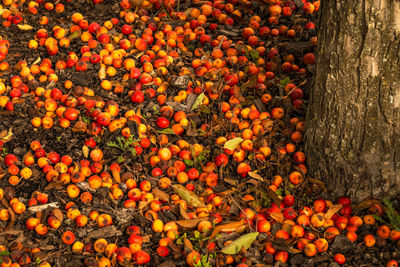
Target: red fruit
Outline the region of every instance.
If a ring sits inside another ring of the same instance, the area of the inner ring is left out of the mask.
[[[127,35],[131,34],[133,30],[132,27],[132,26],[126,24],[122,26],[121,31],[123,34]]]
[[[14,88],[14,90],[13,88],[9,94],[11,98],[17,97],[18,99],[22,94],[22,93],[20,89]]]
[[[305,161],[305,154],[302,152],[298,151],[294,153],[293,158],[294,162],[297,164],[303,164]]]
[[[210,43],[212,39],[210,39],[212,38],[208,35],[205,34],[201,36],[200,39],[201,44]]]
[[[144,251],[142,250],[139,251],[135,254],[136,258],[136,262],[138,265],[142,265],[146,264],[150,262],[150,255]]]
[[[6,155],[4,159],[4,163],[8,166],[10,166],[17,163],[18,160],[16,156],[12,154],[7,154],[9,155]]]
[[[346,229],[346,228],[348,224],[348,219],[346,217],[342,216],[337,216],[334,220],[335,225],[339,230],[343,230]]]
[[[110,41],[110,36],[108,34],[104,33],[102,34],[97,38],[100,43],[105,44],[109,43]]]
[[[140,142],[140,144],[143,148],[147,148],[150,147],[151,143],[149,139],[147,138],[142,138]]]
[[[143,242],[143,238],[140,236],[136,234],[131,234],[128,239],[128,244],[137,244],[141,245]]]
[[[314,64],[315,62],[315,57],[313,53],[308,53],[304,55],[303,60],[304,64],[309,65]]]
[[[60,156],[57,152],[51,151],[53,152],[49,152],[47,156],[48,159],[54,164],[59,162],[60,160]]]
[[[141,234],[140,229],[138,226],[130,226],[126,229],[126,233],[129,235],[134,234],[139,235]]]
[[[218,155],[215,159],[215,163],[217,166],[221,166],[221,165],[225,166],[227,165],[229,160],[226,154],[222,153]]]
[[[152,176],[157,177],[161,176],[163,172],[161,168],[156,168],[152,169],[152,173],[151,171]]]
[[[290,208],[285,208],[282,213],[283,213],[284,218],[290,220],[292,220],[296,218],[297,217],[296,213],[294,209],[289,207]]]
[[[352,213],[352,210],[351,205],[344,205],[340,211],[340,214],[343,216],[350,217]]]
[[[21,15],[18,14],[14,16],[12,20],[13,25],[14,24],[18,24],[23,21],[23,19]]]
[[[73,108],[67,108],[67,109],[64,114],[64,117],[71,121],[73,121],[77,119],[79,114],[79,111]]]
[[[239,81],[238,75],[234,73],[230,72],[226,74],[225,73],[224,79],[225,83],[226,83],[231,86],[232,86],[238,83]]]
[[[198,178],[200,174],[199,175],[199,171],[195,168],[192,168],[187,172],[189,179],[193,180]]]
[[[140,77],[141,73],[140,69],[135,67],[131,69],[130,74],[130,78],[133,79],[138,79]]]
[[[334,256],[334,260],[339,264],[344,264],[345,262],[345,256],[342,254],[335,254]]]
[[[267,220],[260,220],[259,222],[258,220],[257,227],[257,231],[263,233],[268,233],[270,231],[271,225]]]
[[[313,209],[315,213],[324,212],[325,212],[326,208],[326,204],[325,200],[321,199],[318,199],[314,201],[313,205]]]
[[[212,31],[217,29],[218,28],[218,24],[214,23],[213,23],[209,25],[209,29]]]
[[[159,246],[157,249],[157,254],[161,257],[167,257],[169,255],[169,251],[168,247],[163,246]]]
[[[132,253],[129,248],[125,247],[121,247],[117,249],[116,254],[117,255],[116,257],[119,262],[123,262],[127,261],[127,262],[131,260],[132,256]]]
[[[344,206],[347,205],[349,205],[351,204],[351,201],[349,197],[341,196],[343,197],[339,197],[337,201],[339,205],[340,204]]]
[[[305,26],[305,27],[308,31],[310,29],[315,30],[315,24],[311,22],[308,22]]]
[[[90,138],[85,140],[85,145],[89,147],[94,148],[96,147],[97,143],[94,139],[95,138],[90,137]]]
[[[384,212],[382,206],[376,203],[374,204],[372,204],[370,208],[368,210],[369,213],[375,214],[381,216],[383,213]]]
[[[5,106],[6,110],[10,111],[14,111],[14,104],[13,103],[9,101],[10,102],[7,102]]]
[[[100,27],[100,25],[98,23],[94,22],[93,22],[88,26],[87,30],[88,28],[88,30],[91,34],[95,34]]]
[[[152,31],[158,30],[157,29],[157,24],[152,22],[148,24],[148,28]]]
[[[187,190],[188,189],[190,191],[194,191],[195,190],[195,186],[192,184],[190,183],[185,186]]]
[[[283,7],[282,12],[283,15],[286,16],[290,16],[292,13],[292,8],[290,7]]]
[[[167,118],[163,117],[159,117],[156,121],[157,126],[164,129],[164,128],[168,128],[168,127],[170,123],[170,122]]]
[[[141,91],[138,91],[134,92],[131,96],[131,98],[132,102],[137,103],[142,103],[144,100],[144,93]]]
[[[93,64],[99,63],[101,61],[101,57],[97,54],[92,54],[92,56],[90,58],[90,62]]]
[[[60,100],[62,97],[62,91],[60,89],[56,88],[54,88],[53,90],[52,88],[51,94],[51,98],[55,100]]]
[[[294,196],[290,195],[286,195],[283,200],[283,202],[285,206],[286,207],[290,207],[294,205],[295,200]]]
[[[300,99],[296,99],[298,100],[294,100],[293,103],[293,107],[297,109],[301,109],[303,106],[303,101]]]
[[[215,247],[216,247],[216,243],[214,242],[210,242],[207,246],[207,251],[210,252],[214,251]]]
[[[46,153],[44,149],[42,148],[41,148],[35,151],[35,157],[39,158],[42,157],[46,156]]]
[[[304,97],[304,93],[303,93],[302,89],[298,88],[295,88],[291,93],[290,95],[292,100],[295,101],[293,100],[302,99]]]

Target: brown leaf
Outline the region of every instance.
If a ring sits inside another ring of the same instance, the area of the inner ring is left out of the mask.
[[[311,177],[307,179],[309,180],[309,181],[313,183],[316,183],[321,185],[325,185],[325,182],[322,181],[318,179],[312,178]]]
[[[98,75],[99,79],[104,80],[106,77],[106,68],[104,64],[101,64],[101,67],[99,71],[98,70]]]
[[[8,131],[6,130],[4,130],[0,132],[0,138],[2,138],[6,136]]]
[[[40,246],[40,249],[43,250],[54,250],[56,247],[52,245],[46,245],[44,246]]]
[[[34,28],[30,25],[26,24],[19,24],[17,25],[20,30],[31,30]]]
[[[181,247],[179,247],[173,243],[174,242],[170,239],[168,242],[168,245],[174,253],[175,254],[175,258],[178,258],[182,256],[182,252],[180,248]]]
[[[235,85],[234,88],[234,93],[235,97],[237,97],[240,101],[241,102],[245,102],[245,98],[242,95],[240,87],[239,87]]]
[[[63,221],[64,217],[62,211],[59,209],[56,208],[52,210],[51,213],[54,217],[55,217],[61,222]]]
[[[283,223],[284,219],[284,217],[281,211],[279,210],[280,211],[276,211],[269,214],[271,217],[272,218],[276,221],[280,223]]]
[[[340,204],[338,205],[334,205],[330,207],[329,208],[325,215],[325,219],[327,220],[331,219],[332,216],[339,211],[342,207],[342,205]]]
[[[167,202],[169,201],[169,194],[168,194],[161,190],[157,188],[154,188],[152,191],[152,193],[154,196],[159,198],[159,200]]]
[[[296,249],[292,247],[288,249],[288,253],[289,252],[293,254],[297,254],[303,252],[302,250]]]
[[[81,121],[77,121],[72,129],[73,132],[86,132],[87,128],[87,124],[85,122]]]
[[[147,206],[148,202],[144,201],[139,201],[139,203],[138,208],[141,214],[143,214],[143,209]]]
[[[5,235],[18,235],[24,231],[21,230],[9,230],[5,231],[1,231],[0,233],[0,236]]]
[[[186,220],[187,220],[191,218],[187,213],[184,207],[182,206],[184,205],[179,205],[180,209],[180,214],[182,217],[183,218]]]
[[[55,181],[50,183],[45,187],[44,191],[46,192],[52,189],[57,189],[55,188],[61,189],[63,187],[64,183],[63,181]]]
[[[193,246],[190,240],[189,239],[185,237],[183,240],[184,245],[184,249],[186,250],[193,251]]]
[[[206,217],[202,217],[204,218],[189,219],[176,221],[176,225],[177,224],[182,227],[192,229],[196,227],[197,227],[198,223],[202,221],[208,220],[210,218]]]
[[[275,204],[279,206],[281,204],[281,200],[274,191],[268,188],[267,191],[269,197],[273,200]]]
[[[43,211],[49,207],[55,208],[59,208],[58,202],[51,202],[53,203],[48,203],[46,204],[33,206],[28,208],[29,211],[34,213],[39,211]]]
[[[179,184],[175,185],[170,186],[174,189],[174,190],[182,199],[186,201],[189,206],[196,207],[201,207],[205,206],[204,204],[194,192],[190,191],[183,186]]]
[[[261,175],[258,174],[254,172],[249,172],[248,175],[253,178],[258,180],[264,182],[264,180]]]
[[[209,241],[207,242],[211,242],[215,237],[217,235],[221,232],[231,232],[235,231],[241,227],[242,226],[246,224],[246,220],[244,219],[242,219],[242,220],[234,222],[232,222],[222,225],[215,227],[209,238]]]
[[[0,137],[0,142],[1,140],[4,144],[5,143],[9,142],[12,138],[13,135],[12,128],[11,126],[10,128],[5,134],[3,130],[2,133],[1,131],[2,137]]]
[[[210,173],[214,171],[217,167],[215,163],[213,162],[210,163],[212,164],[208,164],[202,167],[202,170],[207,173]]]
[[[14,225],[16,218],[16,216],[11,207],[8,207],[9,217],[9,224],[4,229],[4,230],[8,230],[12,228]],[[22,233],[19,235],[23,235]]]
[[[130,4],[131,3],[133,7],[140,7],[144,1],[145,0],[130,0]]]
[[[84,155],[86,159],[89,155],[89,147],[85,145],[82,147],[83,156]]]
[[[366,198],[366,199],[362,201],[356,205],[353,206],[354,209],[358,210],[370,208],[373,204],[377,204],[381,206],[382,206],[381,202],[379,200],[371,198]]]
[[[150,243],[151,241],[152,235],[146,235],[142,237],[143,243]]]

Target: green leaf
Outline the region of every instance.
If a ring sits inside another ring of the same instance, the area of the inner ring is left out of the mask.
[[[196,109],[197,108],[201,105],[202,105],[203,102],[205,98],[206,97],[204,92],[199,95],[198,96],[195,101],[191,109],[192,110]]]
[[[281,80],[280,79],[280,84],[283,88],[284,87],[289,83],[291,82],[291,81],[289,77],[287,77]]]
[[[234,138],[228,141],[224,144],[224,149],[235,150],[237,147],[244,139],[243,139],[239,137],[235,138]]]
[[[202,155],[200,156],[199,156],[196,158],[200,161],[204,161],[208,159],[204,156]]]
[[[258,59],[259,59],[260,56],[259,55],[258,51],[253,49],[253,50],[250,51],[250,56],[252,59],[254,61]]]
[[[284,189],[280,188],[275,191],[276,195],[281,196],[282,196],[282,192],[283,190]]]
[[[125,161],[124,157],[121,155],[120,155],[117,160],[120,164],[121,163]]]
[[[164,134],[175,134],[175,133],[171,128],[167,128],[160,131],[157,131],[157,133]]]
[[[251,246],[251,245],[257,237],[259,233],[257,232],[253,233],[249,233],[242,236],[237,239],[231,243],[227,246],[222,249],[221,252],[228,254],[234,255],[240,252],[243,246],[246,250]]]
[[[200,107],[200,112],[205,114],[209,114],[212,112],[210,110],[207,106],[201,105],[200,105],[199,109]]]
[[[197,237],[197,240],[200,236],[200,232],[196,231],[194,231],[194,235],[196,239]]]
[[[193,161],[188,159],[184,159],[185,166],[186,164],[188,167],[192,167],[193,165]]]
[[[179,185],[172,185],[172,187],[177,194],[184,200],[187,202],[188,206],[197,207],[201,207],[205,206],[204,204],[195,193],[187,189],[183,186],[178,184]]]

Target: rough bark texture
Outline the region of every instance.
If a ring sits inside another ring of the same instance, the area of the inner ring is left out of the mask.
[[[400,191],[400,0],[322,0],[319,23],[319,42],[317,53],[316,73],[310,94],[310,101],[306,127],[306,150],[311,175],[327,182],[328,190],[336,195],[346,194],[359,200],[369,196],[382,197],[398,195]]]

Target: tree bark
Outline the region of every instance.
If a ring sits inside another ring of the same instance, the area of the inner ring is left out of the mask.
[[[310,102],[306,120],[305,147],[311,175],[326,181],[328,191],[337,195],[348,195],[354,199],[359,200],[369,196],[380,197],[387,197],[400,194],[400,0],[322,0],[320,11],[316,71],[310,94]]]

